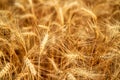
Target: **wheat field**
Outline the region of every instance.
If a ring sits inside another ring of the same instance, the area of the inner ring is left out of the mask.
[[[0,80],[120,80],[120,0],[0,0]]]

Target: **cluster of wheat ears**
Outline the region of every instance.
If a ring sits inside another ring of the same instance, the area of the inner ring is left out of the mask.
[[[120,80],[120,0],[0,0],[0,80]]]

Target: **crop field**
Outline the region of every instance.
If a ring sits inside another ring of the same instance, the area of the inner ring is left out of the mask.
[[[120,0],[0,0],[0,80],[120,80]]]

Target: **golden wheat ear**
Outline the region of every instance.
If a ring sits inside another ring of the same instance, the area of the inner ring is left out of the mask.
[[[26,65],[30,70],[31,74],[35,76],[37,73],[37,72],[34,66],[31,62],[27,57],[24,57],[24,62]]]
[[[40,48],[40,56],[43,51],[45,47],[49,37],[49,35],[50,34],[46,33],[41,43]]]
[[[67,73],[67,80],[77,80],[74,76],[73,74],[69,73]]]
[[[6,63],[5,67],[3,67],[3,68],[0,72],[0,78],[2,78],[5,74],[9,73],[10,68],[12,67],[11,63]]]

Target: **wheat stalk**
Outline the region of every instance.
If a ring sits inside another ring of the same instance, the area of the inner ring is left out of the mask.
[[[59,12],[59,15],[62,25],[64,24],[64,20],[63,11],[61,7],[58,8]]]
[[[22,10],[23,11],[25,11],[25,9],[23,5],[17,2],[15,2],[15,6],[16,6]]]
[[[34,12],[33,1],[32,0],[28,0],[29,3],[31,8],[32,14],[35,15]]]
[[[31,18],[35,20],[36,19],[34,15],[30,13],[26,13],[28,14],[21,15],[20,18],[23,19]]]
[[[55,61],[49,58],[47,59],[50,61],[54,68],[57,73],[61,73],[63,72],[59,70],[55,62],[53,62]]]
[[[49,30],[49,27],[44,25],[38,25],[38,27],[48,30]]]
[[[4,56],[3,50],[2,52],[0,49],[0,57]]]
[[[95,19],[96,21],[97,17],[91,10],[84,8],[82,8],[80,9],[84,11],[93,17],[93,19]]]

